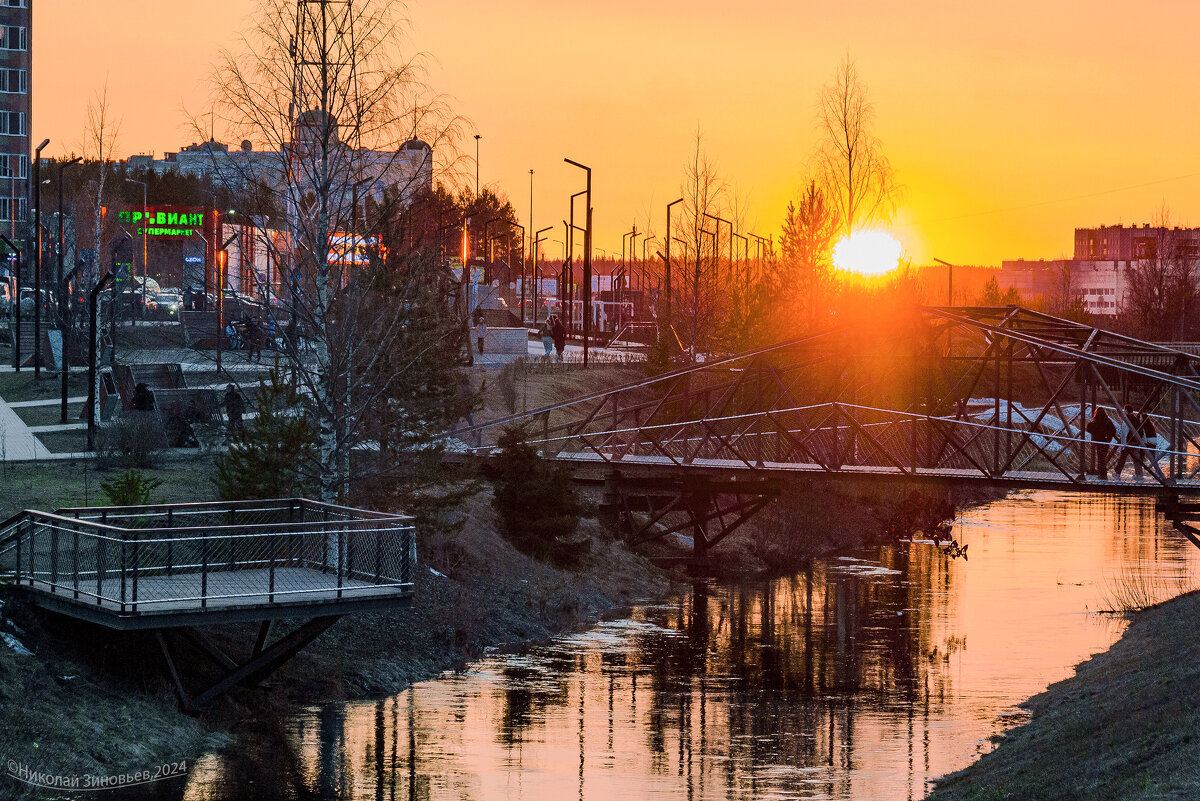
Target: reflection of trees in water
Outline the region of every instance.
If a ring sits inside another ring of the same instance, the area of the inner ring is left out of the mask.
[[[285,729],[285,720],[267,705],[257,711],[253,720],[243,721],[232,727],[236,743],[221,754],[220,779],[208,786],[199,788],[205,801],[238,801],[250,797],[264,801],[314,801],[330,796],[321,794],[323,783],[306,770],[303,753],[305,729],[302,725],[299,734]],[[330,754],[336,750],[341,737],[327,728],[318,714],[318,726],[322,740],[322,762],[326,757],[323,736],[327,733],[332,734]],[[184,798],[191,796],[190,787]],[[243,728],[252,730],[244,733]]]
[[[563,678],[575,672],[581,665],[574,654],[558,653],[529,663],[505,665],[501,670],[504,681],[502,689],[503,701],[499,728],[497,734],[499,742],[509,749],[521,743],[524,731],[532,725],[543,721],[545,710],[551,706],[561,706],[568,701],[568,688]]]
[[[851,793],[851,770],[863,760],[855,748],[908,738],[910,777],[929,756],[922,722],[948,685],[947,663],[929,656],[941,642],[953,575],[945,559],[927,545],[880,552],[877,562],[899,574],[863,576],[818,563],[803,573],[773,581],[733,586],[700,584],[677,605],[639,609],[637,621],[599,646],[569,641],[494,661],[493,681],[438,682],[427,691],[418,688],[377,703],[336,706],[308,716],[297,733],[257,731],[252,739],[266,755],[249,765],[228,764],[243,777],[226,798],[261,797],[303,801],[332,798],[420,799],[476,796],[479,779],[473,759],[448,758],[474,729],[508,753],[507,770],[522,771],[531,728],[539,729],[538,741],[577,742],[577,766],[555,768],[576,771],[580,797],[603,797],[596,775],[618,754],[629,754],[648,775],[675,776],[689,797],[769,795],[773,789],[794,788],[801,774],[814,793],[845,797]]]
[[[639,636],[635,653],[643,675],[649,675],[651,690],[647,745],[653,754],[664,754],[673,734],[676,765],[691,787],[702,787],[705,775],[719,771],[721,785],[759,792],[761,765],[827,766],[827,794],[849,792],[850,771],[855,765],[855,736],[863,713],[905,713],[893,722],[898,736],[916,737],[911,715],[925,716],[946,691],[949,677],[941,660],[929,658],[936,644],[935,621],[945,619],[952,576],[946,558],[930,546],[916,545],[904,550],[881,549],[880,564],[898,574],[864,576],[819,564],[803,573],[769,582],[728,587],[696,586],[696,591],[673,613],[654,612],[649,621],[684,634]]]

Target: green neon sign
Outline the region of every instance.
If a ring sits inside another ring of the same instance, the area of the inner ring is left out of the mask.
[[[196,235],[198,229],[204,228],[205,212],[189,212],[151,211],[145,214],[141,211],[119,211],[118,220],[123,223],[136,226],[136,236],[188,237]]]

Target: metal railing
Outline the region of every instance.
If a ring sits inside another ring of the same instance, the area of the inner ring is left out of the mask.
[[[545,456],[570,461],[600,461],[616,465],[652,464],[694,468],[705,465],[775,471],[864,472],[1081,484],[1101,482],[1088,476],[1097,472],[1101,444],[1110,470],[1129,460],[1135,475],[1129,483],[1150,487],[1200,489],[1200,421],[1177,419],[1173,433],[1169,417],[1153,416],[1165,436],[1151,441],[1096,443],[1081,432],[1080,406],[1063,405],[1067,418],[1050,420],[1014,405],[1012,426],[995,424],[982,412],[963,418],[930,416],[844,403],[827,403],[697,420],[608,428],[598,423],[580,430],[531,436],[526,442]],[[468,449],[485,455],[496,449],[493,443]],[[1120,412],[1109,407],[1114,420]]]
[[[416,560],[415,531],[412,518],[297,499],[274,499],[258,501],[59,509],[52,513],[25,511],[0,525],[0,564],[14,583],[123,614],[317,602],[405,594],[411,590]]]

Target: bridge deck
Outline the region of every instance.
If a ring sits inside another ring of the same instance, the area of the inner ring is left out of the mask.
[[[576,470],[576,478],[586,481],[601,481],[606,473],[618,470],[625,474],[654,475],[677,475],[681,472],[702,472],[741,477],[779,477],[793,475],[839,477],[911,481],[927,483],[972,483],[1015,488],[1069,489],[1086,492],[1146,495],[1174,491],[1200,492],[1200,479],[1182,480],[1169,488],[1148,473],[1140,478],[1129,475],[1118,477],[1111,473],[1106,480],[1090,474],[1082,479],[1048,471],[1008,471],[995,477],[976,470],[944,467],[914,469],[865,465],[843,465],[834,470],[813,462],[765,462],[757,464],[735,459],[698,458],[685,462],[655,455],[624,455],[619,458],[602,458],[594,452],[560,452],[553,457],[558,461],[571,464]],[[598,471],[589,471],[588,468],[602,468]]]
[[[124,597],[121,578],[102,579],[98,593],[94,582],[89,593],[71,588],[34,578],[23,585],[33,603],[59,613],[119,629],[159,628],[349,613],[412,602],[412,584],[383,585],[343,576],[341,588],[336,575],[309,568],[280,568],[275,571],[277,585],[288,589],[269,592],[269,569],[210,571],[204,588],[200,573],[139,578],[138,597],[160,599],[121,603],[119,597],[134,598],[133,578],[124,579]]]

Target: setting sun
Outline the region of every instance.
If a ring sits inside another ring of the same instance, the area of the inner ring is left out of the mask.
[[[903,249],[901,243],[893,237],[885,233],[877,231],[857,231],[835,245],[832,256],[834,265],[839,269],[866,275],[882,275],[896,269]]]

